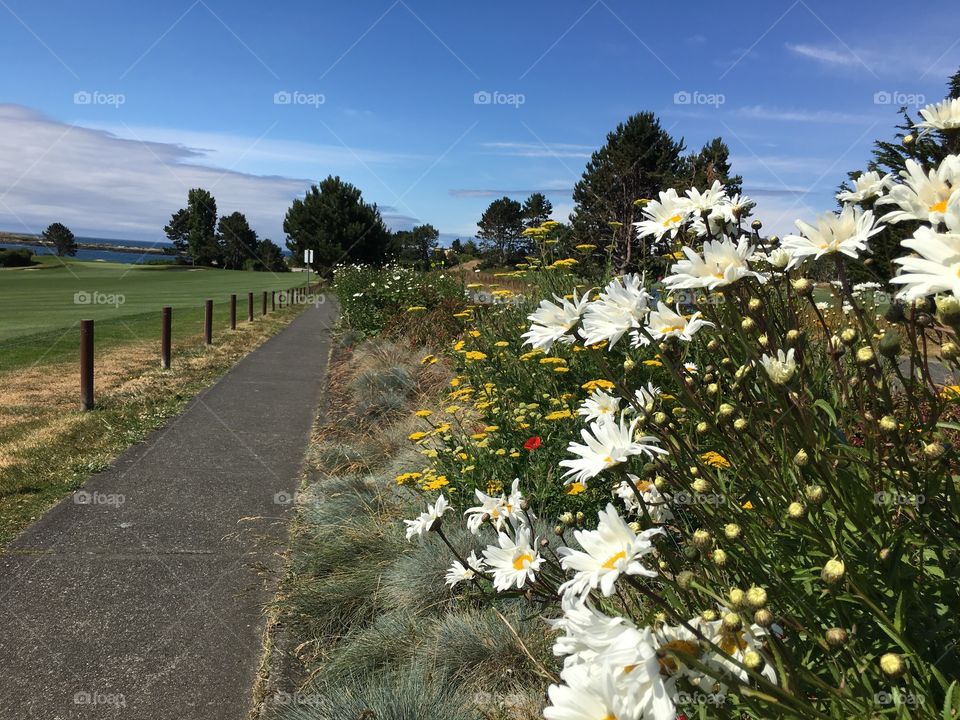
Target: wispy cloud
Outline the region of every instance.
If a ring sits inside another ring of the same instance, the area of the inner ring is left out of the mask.
[[[493,154],[515,157],[552,157],[588,159],[597,148],[593,146],[563,143],[546,144],[515,142],[487,142],[480,145]]]
[[[863,113],[848,113],[836,111],[800,109],[785,109],[761,105],[739,107],[735,112],[736,116],[769,121],[830,123],[835,124],[851,124],[868,125],[875,121],[876,117]]]
[[[813,61],[830,68],[877,74],[895,78],[911,79],[914,83],[925,78],[936,81],[955,71],[960,53],[960,44],[955,37],[941,47],[932,39],[919,48],[916,44],[905,46],[894,43],[876,43],[881,49],[807,43],[785,43],[786,49],[794,55]]]

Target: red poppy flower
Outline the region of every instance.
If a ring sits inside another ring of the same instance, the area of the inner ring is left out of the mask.
[[[532,436],[525,442],[523,447],[527,450],[531,452],[535,450],[541,446],[542,442],[540,436]]]

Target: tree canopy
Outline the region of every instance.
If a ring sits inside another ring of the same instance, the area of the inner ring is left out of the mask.
[[[493,261],[501,265],[505,264],[515,256],[524,252],[526,243],[523,235],[524,225],[523,208],[519,202],[505,196],[492,202],[484,212],[478,224],[479,229],[477,236],[481,241],[484,252],[488,254]]]
[[[78,249],[74,234],[66,226],[58,222],[50,224],[43,232],[42,237],[44,240],[52,243],[58,256],[75,256]]]

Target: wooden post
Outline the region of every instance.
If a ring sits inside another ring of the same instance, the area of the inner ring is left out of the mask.
[[[271,303],[271,312],[275,311],[276,309],[276,291],[270,291]]]
[[[248,311],[247,316],[248,322],[252,322],[254,318],[254,302],[253,293],[249,291],[248,296]]]
[[[162,310],[161,337],[161,365],[162,369],[170,369],[171,365],[171,337],[172,315],[172,308],[166,305]]]
[[[267,313],[267,304],[268,296],[267,291],[263,291],[262,296],[262,312],[261,314],[265,316]]]
[[[204,335],[204,339],[205,345],[212,345],[212,331],[213,309],[213,300],[208,298],[205,302]]]
[[[80,390],[81,410],[86,411],[92,410],[94,406],[94,320],[80,320]]]
[[[231,294],[230,299],[230,329],[235,331],[236,327],[237,307],[237,298],[236,294]]]

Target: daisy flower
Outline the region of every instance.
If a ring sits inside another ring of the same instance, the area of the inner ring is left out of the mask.
[[[838,193],[835,198],[842,203],[861,203],[884,194],[894,183],[893,174],[886,174],[882,176],[876,171],[862,172],[853,182],[854,186],[852,190]]]
[[[485,568],[483,561],[476,556],[475,552],[472,551],[468,557],[466,566],[459,561],[454,561],[446,574],[446,584],[452,588],[461,582],[474,580],[478,572],[482,572]]]
[[[587,421],[593,421],[611,417],[617,413],[620,409],[621,399],[607,393],[597,388],[581,405],[578,410],[578,414],[585,417]]]
[[[914,220],[936,224],[942,221],[949,201],[960,183],[960,157],[953,155],[945,157],[937,169],[930,169],[928,173],[924,173],[923,168],[915,161],[909,158],[906,162],[906,169],[900,172],[905,182],[893,186],[888,194],[877,201],[877,205],[894,204],[899,206],[899,210],[892,210],[880,218],[881,222],[897,223],[906,220]]]
[[[570,334],[574,327],[579,321],[586,308],[588,301],[587,297],[578,298],[574,291],[572,302],[565,298],[555,297],[556,303],[546,299],[542,300],[538,309],[528,316],[532,324],[528,332],[521,335],[525,340],[524,344],[529,344],[538,349],[548,351],[555,342],[574,343],[574,337]]]
[[[793,264],[809,256],[819,257],[839,252],[852,258],[857,258],[861,252],[866,251],[869,238],[883,230],[883,225],[875,226],[873,213],[848,204],[844,206],[840,213],[826,213],[818,217],[814,226],[800,220],[794,222],[803,235],[789,235],[782,240],[781,247],[791,254]]]
[[[500,532],[498,537],[499,547],[490,545],[483,552],[483,557],[489,569],[493,571],[494,579],[494,586],[498,592],[508,591],[514,586],[519,590],[526,582],[535,580],[535,573],[544,561],[531,546],[526,532],[518,532],[516,542],[505,533]]]
[[[559,465],[568,469],[564,474],[566,484],[577,482],[586,485],[586,481],[596,476],[600,473],[625,461],[632,456],[643,455],[666,454],[666,450],[656,445],[656,438],[645,436],[634,439],[634,432],[639,421],[635,419],[629,423],[622,414],[618,422],[612,419],[604,421],[596,421],[590,424],[588,428],[580,430],[584,443],[571,442],[568,447],[568,452],[575,454],[578,458],[561,460]]]
[[[695,215],[701,215],[704,213],[711,213],[723,205],[728,203],[729,199],[725,193],[724,186],[716,179],[710,188],[702,192],[695,188],[690,188],[685,193],[688,199],[688,206],[690,211]]]
[[[960,130],[960,99],[954,98],[948,98],[940,102],[928,105],[919,111],[924,120],[914,126],[921,130],[921,135],[925,135],[932,130]]]
[[[762,283],[767,279],[761,274],[750,270],[747,260],[754,250],[743,237],[735,245],[729,237],[721,241],[708,241],[704,242],[703,257],[688,246],[681,249],[687,259],[675,263],[671,268],[672,275],[664,278],[663,283],[670,289],[701,288],[713,289],[729,285],[745,277],[755,277]]]
[[[407,540],[411,540],[415,537],[422,539],[449,508],[449,504],[446,498],[441,494],[433,505],[428,505],[426,512],[420,514],[419,517],[413,520],[403,520],[407,527],[406,532],[406,536]]]
[[[634,532],[618,513],[613,504],[608,504],[605,510],[600,511],[597,529],[589,531],[585,530],[574,531],[574,536],[584,551],[574,550],[565,546],[558,550],[564,569],[576,571],[574,578],[562,584],[559,589],[561,593],[570,592],[581,596],[598,587],[606,598],[613,595],[615,582],[621,574],[655,577],[657,573],[641,564],[640,559],[654,551],[650,538],[663,532],[660,528],[649,529],[638,534]]]
[[[635,399],[640,407],[647,411],[651,410],[657,398],[662,395],[662,390],[658,387],[653,385],[652,381],[648,381],[646,387],[642,386],[635,391]]]
[[[659,240],[666,235],[675,236],[689,216],[691,211],[689,198],[680,198],[674,188],[659,192],[659,200],[651,200],[643,209],[644,220],[634,223],[640,237],[652,236]]]
[[[669,522],[674,516],[668,505],[668,498],[657,489],[653,482],[642,480],[633,474],[627,474],[640,494],[652,522],[659,524]],[[626,481],[621,481],[614,492],[623,501],[628,512],[641,512],[641,504],[631,484]]]
[[[672,337],[688,342],[692,340],[692,336],[702,327],[713,326],[711,322],[701,319],[701,312],[696,312],[688,317],[681,315],[678,303],[676,313],[661,301],[658,301],[657,310],[650,312],[647,318],[646,330],[654,340],[659,340]],[[644,345],[649,342],[646,337],[638,333],[634,333],[634,346]]]
[[[895,259],[894,263],[900,265],[903,273],[892,278],[889,282],[905,286],[898,296],[911,300],[941,292],[948,292],[960,298],[960,192],[951,201],[944,219],[948,231],[940,233],[927,226],[919,227],[912,238],[902,241],[901,245],[918,254]]]
[[[788,383],[792,378],[796,372],[797,364],[794,358],[795,348],[790,348],[786,355],[783,350],[779,349],[776,356],[765,354],[761,357],[760,362],[772,382],[777,385],[783,385]]]
[[[639,326],[648,309],[649,294],[643,289],[641,277],[635,274],[631,274],[612,280],[600,294],[599,298],[587,306],[583,319],[584,342],[588,345],[600,342],[608,342],[610,349],[628,331]]]
[[[724,626],[721,619],[699,623],[699,628],[708,640],[720,647],[724,654],[709,651],[700,659],[707,667],[716,668],[717,672],[711,679],[721,683],[725,675],[729,674],[738,678],[743,682],[747,682],[748,678],[747,672],[731,660],[742,663],[747,652],[752,651],[762,654],[763,647],[761,638],[768,634],[763,627],[753,624],[745,626],[738,630],[733,630]],[[771,682],[776,684],[777,680],[772,664],[767,663],[760,673]],[[721,608],[721,616],[729,611],[725,608]]]
[[[478,489],[474,492],[481,505],[467,509],[464,515],[468,516],[467,527],[473,534],[477,534],[485,518],[488,517],[491,523],[497,531],[502,530],[508,519],[519,519],[522,523],[525,519],[521,508],[522,494],[519,489],[519,478],[513,480],[510,495],[504,494],[498,497],[489,496]]]

